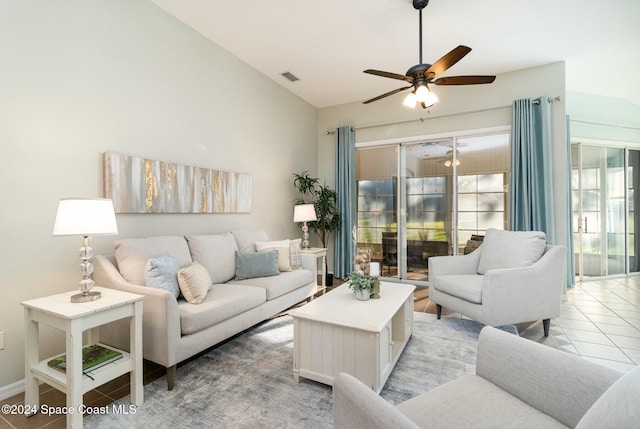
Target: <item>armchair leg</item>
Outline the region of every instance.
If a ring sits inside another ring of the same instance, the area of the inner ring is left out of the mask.
[[[550,319],[544,319],[543,321],[544,337],[548,337],[549,335],[550,323]]]
[[[442,306],[440,304],[436,304],[436,311],[438,321],[440,318],[441,320]]]
[[[176,373],[177,365],[172,365],[174,366],[168,367],[166,368],[167,380],[168,390],[173,390],[175,386]]]

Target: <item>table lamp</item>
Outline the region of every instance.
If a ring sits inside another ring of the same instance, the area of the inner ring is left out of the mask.
[[[309,237],[308,230],[307,221],[316,221],[317,219],[315,209],[313,204],[302,204],[294,206],[294,222],[298,223],[303,222],[302,230],[303,232],[302,243],[302,248],[307,249],[309,248],[309,243],[308,239]]]
[[[118,233],[112,199],[94,198],[71,198],[59,200],[53,235],[58,236],[74,235],[83,237],[83,245],[78,253],[82,261],[79,268],[79,273],[83,276],[79,283],[81,293],[71,296],[71,303],[95,301],[101,297],[100,292],[90,290],[96,285],[90,277],[94,269],[93,265],[90,261],[93,255],[93,251],[89,244],[89,236],[100,235],[114,235]]]

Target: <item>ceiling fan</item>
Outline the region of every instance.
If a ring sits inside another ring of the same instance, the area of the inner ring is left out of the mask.
[[[411,85],[393,90],[363,102],[364,105],[408,89],[414,88],[405,99],[403,104],[409,107],[415,107],[416,103],[420,103],[423,108],[428,108],[438,101],[437,96],[430,91],[428,84],[443,85],[457,85],[486,84],[491,83],[495,80],[495,76],[483,76],[479,75],[463,76],[458,76],[435,78],[444,72],[455,64],[471,51],[469,47],[461,45],[447,53],[433,64],[424,64],[422,60],[422,11],[428,4],[430,0],[413,0],[413,7],[419,11],[419,57],[420,63],[411,67],[404,75],[384,71],[369,69],[365,70],[364,73],[405,81]]]

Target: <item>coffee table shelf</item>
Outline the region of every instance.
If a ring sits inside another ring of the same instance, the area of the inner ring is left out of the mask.
[[[381,282],[381,299],[359,302],[345,284],[309,303],[289,313],[294,318],[294,379],[297,383],[301,377],[332,385],[334,377],[341,372],[348,372],[379,393],[382,389],[394,366],[412,334],[413,326],[413,293],[415,286],[405,284]]]

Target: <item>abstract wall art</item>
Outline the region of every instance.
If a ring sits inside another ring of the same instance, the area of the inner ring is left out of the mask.
[[[116,213],[250,213],[252,204],[252,176],[245,174],[183,165],[112,153],[104,153],[104,196],[113,200]]]

